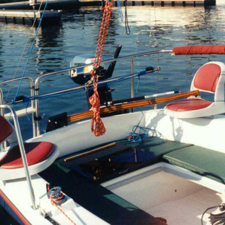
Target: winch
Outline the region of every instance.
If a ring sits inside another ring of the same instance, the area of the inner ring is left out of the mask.
[[[66,197],[61,190],[61,187],[58,186],[56,187],[51,188],[48,192],[48,195],[52,202],[53,201],[55,204],[60,205],[66,201]]]

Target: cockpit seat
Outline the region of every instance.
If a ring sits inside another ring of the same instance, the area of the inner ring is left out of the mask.
[[[174,102],[167,104],[164,110],[165,114],[166,114],[172,117],[179,118],[194,118],[210,116],[223,113],[225,112],[224,94],[225,72],[225,65],[221,62],[210,62],[203,65],[196,73],[192,81],[191,87],[190,89],[191,91],[195,90],[199,90],[201,92],[206,92],[214,94],[214,101],[209,101],[193,96],[187,99]]]
[[[8,180],[20,178],[25,177],[25,172],[22,158],[20,153],[20,149],[15,139],[16,135],[13,127],[4,117],[0,116],[0,143],[4,141],[10,139],[9,143],[10,145],[9,149],[5,152],[1,152],[0,167],[0,180]],[[28,143],[24,143],[24,147],[30,175],[36,174],[42,171],[52,164],[59,154],[59,150],[50,142],[32,142]]]

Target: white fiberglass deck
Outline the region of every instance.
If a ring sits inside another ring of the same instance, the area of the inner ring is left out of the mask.
[[[162,217],[167,220],[167,224],[176,225],[201,225],[201,217],[203,213],[207,208],[221,204],[223,201],[223,197],[221,193],[214,191],[188,180],[161,170],[155,173],[147,175],[143,173],[141,176],[136,173],[132,179],[131,175],[128,179],[117,180],[104,183],[103,186],[109,189],[116,194],[150,214],[156,217]],[[210,210],[204,216],[204,224],[210,224],[208,218]]]
[[[35,210],[32,209],[28,191],[27,186],[27,182],[25,178],[23,178],[12,181],[1,182],[0,186],[2,193],[0,197],[0,203],[6,207],[5,209],[11,214],[15,215],[14,209],[7,207],[2,196],[5,195],[10,202],[14,205],[17,210],[19,210],[20,218],[25,218],[27,222],[24,224],[41,225],[51,225],[52,223],[45,219],[42,213],[45,212],[49,214],[57,223],[65,225],[70,225],[72,224],[69,219],[64,216],[57,208],[53,206],[47,196],[46,185],[47,182],[38,175],[32,175],[32,181],[36,198],[37,209]],[[61,205],[61,208],[66,214],[75,224],[79,225],[90,224],[106,225],[109,224],[94,215],[84,208],[75,202],[68,198],[67,205]]]

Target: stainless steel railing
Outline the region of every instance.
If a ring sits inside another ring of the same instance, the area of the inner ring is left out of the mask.
[[[27,177],[28,187],[31,199],[33,209],[36,209],[37,206],[36,206],[34,190],[32,185],[31,178],[29,172],[27,160],[25,153],[25,149],[24,146],[21,132],[19,123],[18,118],[16,114],[16,111],[11,106],[7,105],[0,105],[0,109],[3,110],[7,109],[10,110],[10,113],[13,119],[14,125],[15,130],[21,155],[24,167],[25,173],[26,179]]]
[[[134,72],[134,59],[138,57],[141,57],[155,54],[168,53],[172,53],[172,50],[160,50],[158,51],[154,51],[141,53],[119,57],[115,59],[103,60],[102,63],[110,63],[116,61],[120,61],[128,59],[132,60],[131,61],[130,66],[132,75]],[[35,86],[35,96],[38,96],[39,94],[39,84],[40,80],[44,78],[44,77],[51,76],[61,73],[70,71],[74,69],[84,68],[85,67],[93,65],[93,63],[89,63],[91,64],[86,64],[81,66],[71,67],[70,67],[66,69],[54,72],[44,74],[38,77],[35,81],[34,88]],[[35,100],[36,114],[36,118],[39,118],[39,100],[37,99]],[[134,78],[131,78],[131,98],[135,97],[134,96]],[[36,123],[36,132],[37,136],[40,135],[40,129],[39,120],[37,120]],[[59,91],[60,93],[64,93],[68,91],[71,91],[71,89],[70,89],[63,91]],[[50,96],[52,93],[47,94]]]
[[[70,67],[62,70],[44,74],[40,76],[33,82],[32,78],[28,77],[24,77],[23,79],[27,79],[30,80],[31,96],[32,97],[34,97],[31,101],[32,115],[32,120],[33,136],[35,137],[40,135],[40,128],[39,119],[40,115],[39,110],[39,99],[34,96],[39,96],[39,86],[40,80],[41,80],[46,77],[64,73],[70,71],[74,69],[84,68],[84,67],[93,65],[93,63],[89,63],[91,64],[87,64],[74,67]],[[103,60],[102,63],[110,63],[116,61],[121,61],[123,60],[130,59],[130,70],[133,75],[134,71],[135,58],[142,57],[155,54],[168,53],[172,53],[172,50],[161,50],[159,51],[154,51],[141,53],[120,57],[115,59]],[[70,88],[72,89],[67,89],[56,92],[53,92],[45,95],[50,97],[50,96],[57,93],[60,94],[75,90],[75,88]],[[131,78],[131,98],[135,97],[134,96],[134,78]],[[20,78],[15,78],[17,79],[13,79],[1,82],[0,85],[4,84],[18,80],[20,80]],[[3,104],[3,95],[1,91],[0,92],[0,104]]]
[[[36,110],[35,112],[35,101],[31,101],[31,105],[30,107],[25,109],[22,111],[20,110],[16,111],[16,113],[18,117],[23,116],[27,114],[31,114],[32,116],[32,123],[33,137],[35,137],[37,136],[36,132],[35,119]],[[25,79],[29,81],[30,95],[31,96],[33,97],[34,95],[34,80],[30,77],[24,77],[23,79]],[[16,79],[12,79],[4,81],[0,83],[0,87],[5,84],[11,83],[14,82],[22,80],[20,79],[22,78],[14,78]],[[4,100],[3,93],[1,89],[0,90],[0,104],[13,104],[11,103],[5,103]],[[3,115],[7,118],[11,115],[10,114],[6,115],[4,115],[4,111],[5,110],[1,109],[1,115]]]

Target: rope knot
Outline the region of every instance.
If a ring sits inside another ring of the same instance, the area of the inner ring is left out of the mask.
[[[101,8],[102,10],[107,11],[109,10],[109,7],[107,6],[105,6]]]
[[[91,110],[93,111],[93,115],[91,123],[91,130],[95,136],[100,136],[104,134],[105,134],[106,130],[104,125],[100,117],[100,101],[99,96],[97,90],[89,99],[89,101],[92,106]]]

